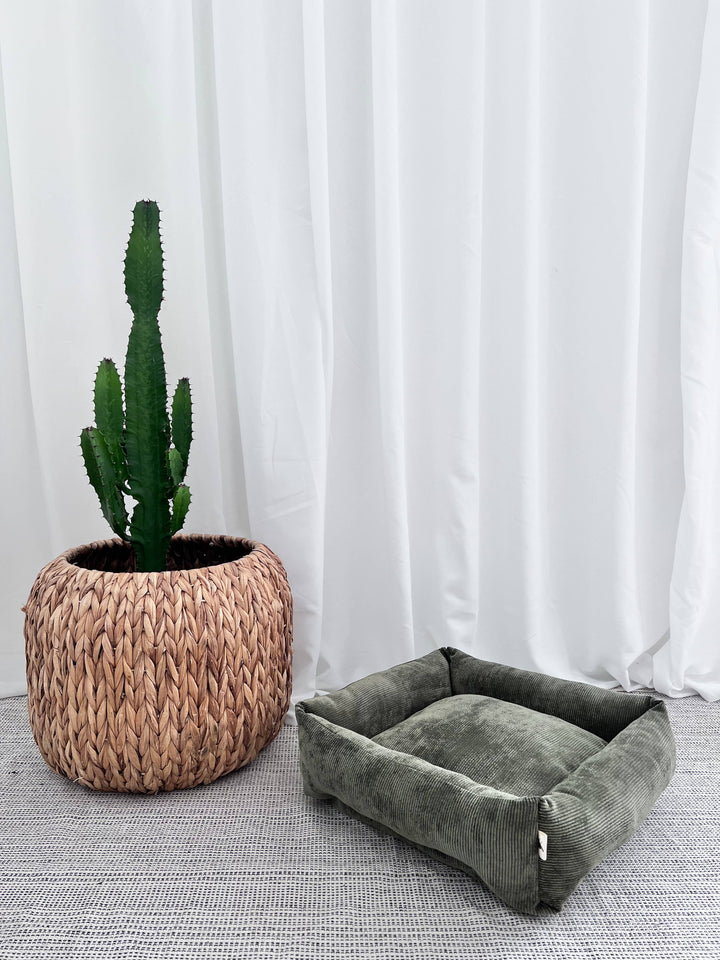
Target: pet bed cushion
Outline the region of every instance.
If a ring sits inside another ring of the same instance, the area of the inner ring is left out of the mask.
[[[477,782],[517,796],[544,795],[589,757],[604,747],[605,741],[593,734],[562,719],[495,698],[480,695],[462,694],[439,700],[374,738],[374,742],[394,750],[419,757],[436,766],[462,774]]]
[[[651,697],[618,693],[479,660],[450,647],[364,678],[337,692],[300,703],[296,709],[304,793],[318,799],[332,799],[353,816],[479,878],[508,905],[524,913],[535,913],[544,906],[558,910],[588,871],[633,834],[671,778],[675,760],[674,743],[664,703]]]

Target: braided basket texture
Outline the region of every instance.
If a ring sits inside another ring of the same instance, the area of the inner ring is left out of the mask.
[[[45,760],[56,771],[97,790],[154,793],[210,782],[250,762],[277,735],[289,705],[291,685],[292,599],[284,567],[269,548],[253,541],[227,537],[176,536],[171,543],[167,572],[133,573],[133,553],[121,540],[100,541],[66,552],[46,566],[37,577],[26,606],[25,633],[29,715],[34,737]]]

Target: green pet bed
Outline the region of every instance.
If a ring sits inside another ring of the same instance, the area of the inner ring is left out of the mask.
[[[385,832],[404,839],[433,856],[480,878],[506,904],[525,913],[535,913],[544,906],[558,910],[585,875],[636,831],[671,778],[675,762],[674,742],[664,703],[651,697],[628,695],[478,660],[453,648],[446,648],[367,677],[337,692],[300,703],[296,709],[304,791],[310,798],[333,799],[349,814]]]

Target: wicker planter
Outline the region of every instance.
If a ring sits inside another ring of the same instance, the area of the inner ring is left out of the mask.
[[[54,770],[97,790],[152,793],[208,783],[250,762],[278,733],[289,705],[291,681],[292,599],[284,568],[278,558],[263,544],[229,537],[177,536],[172,541],[167,572],[132,573],[132,551],[120,540],[101,541],[67,551],[45,567],[37,577],[26,606],[25,631],[29,713],[33,734],[43,756]]]

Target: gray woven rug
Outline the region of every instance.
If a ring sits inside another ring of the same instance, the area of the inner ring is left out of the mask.
[[[551,958],[720,958],[720,706],[694,698],[668,702],[678,747],[677,775],[635,837],[590,874],[561,913],[529,918],[512,913],[478,883],[346,817],[328,805],[303,798],[297,766],[295,729],[290,727],[247,768],[206,787],[154,797],[98,794],[72,784],[46,767],[31,738],[23,698],[0,701],[0,958],[165,958],[291,958],[295,960],[349,960],[353,958],[500,958],[507,960]]]

